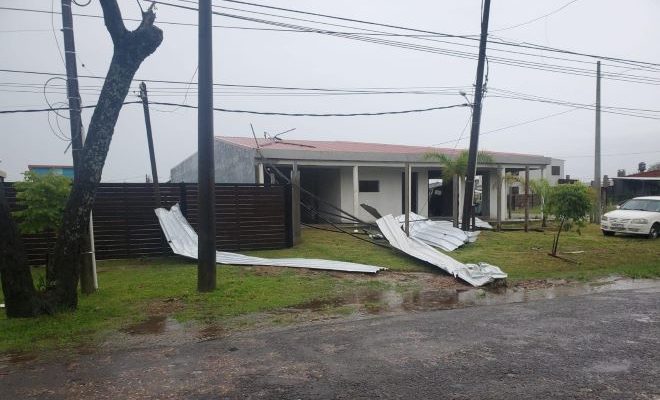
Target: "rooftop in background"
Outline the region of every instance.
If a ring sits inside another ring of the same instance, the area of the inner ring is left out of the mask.
[[[640,172],[626,176],[629,177],[648,177],[646,178],[653,177],[660,177],[660,170],[649,170],[651,171]]]
[[[425,162],[432,163],[437,161],[427,160],[423,157],[428,153],[439,153],[453,156],[461,153],[464,149],[457,149],[430,147],[346,141],[327,141],[284,139],[278,140],[259,138],[257,142],[265,157],[273,158],[334,160],[349,161],[377,161],[408,162]],[[546,165],[550,164],[550,158],[538,155],[503,152],[497,152],[485,151],[493,157],[496,163],[504,163]],[[253,137],[216,136],[215,140],[255,150],[257,146]]]
[[[621,177],[614,177],[611,179],[626,180],[649,181],[660,181],[660,170],[653,170],[649,171],[641,172]]]

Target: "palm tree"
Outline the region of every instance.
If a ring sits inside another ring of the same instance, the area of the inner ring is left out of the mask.
[[[548,198],[551,188],[549,181],[546,179],[542,178],[537,180],[531,180],[529,183],[532,192],[539,196],[541,201],[541,209],[542,227],[547,227],[547,214],[546,199]]]
[[[454,209],[454,225],[458,227],[459,209],[459,194],[460,188],[464,188],[464,182],[467,172],[469,154],[467,150],[462,150],[457,156],[453,157],[446,154],[438,153],[427,153],[424,158],[427,159],[438,161],[442,168],[442,176],[443,182],[451,182],[455,176],[459,176],[459,181],[454,184],[452,208]],[[477,164],[493,163],[494,159],[491,155],[485,152],[477,152]]]

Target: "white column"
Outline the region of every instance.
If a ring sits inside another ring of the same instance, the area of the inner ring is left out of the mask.
[[[354,164],[353,169],[353,215],[357,218],[359,218],[359,177],[358,166]]]
[[[264,184],[265,181],[264,176],[264,172],[263,163],[259,163],[257,166],[257,183],[260,184]]]
[[[405,223],[404,228],[407,235],[409,236],[410,231],[409,228],[410,215],[411,207],[411,181],[412,177],[411,166],[408,162],[405,166],[404,175],[404,191],[405,189],[404,198],[404,205]]]
[[[506,174],[506,170],[502,167],[498,167],[498,178],[501,183],[501,189],[499,194],[498,192],[499,200],[499,212],[503,216],[502,219],[506,219],[507,213],[507,183],[505,182]]]

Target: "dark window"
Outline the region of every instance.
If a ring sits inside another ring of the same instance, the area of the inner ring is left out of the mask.
[[[520,192],[520,188],[516,186],[512,187],[511,188],[511,194],[516,195],[518,195]]]
[[[559,176],[560,174],[560,166],[552,166],[551,168],[551,172],[552,176]]]
[[[379,192],[379,181],[375,180],[360,180],[359,183],[359,192]]]

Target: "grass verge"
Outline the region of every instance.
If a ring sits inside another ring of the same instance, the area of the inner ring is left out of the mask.
[[[370,279],[363,276],[291,269],[222,266],[218,268],[217,291],[201,294],[196,291],[196,264],[177,258],[164,259],[107,261],[99,263],[100,290],[92,296],[81,296],[77,312],[29,319],[8,319],[0,313],[0,352],[73,347],[103,339],[132,323],[145,319],[148,315],[169,315],[180,321],[198,321],[212,323],[236,316],[285,308],[365,288],[377,288],[381,285],[403,285],[407,284]],[[660,241],[629,237],[603,237],[596,226],[588,226],[580,235],[575,232],[563,233],[560,240],[560,253],[579,262],[575,264],[548,256],[554,232],[483,232],[477,242],[453,252],[452,256],[464,262],[487,262],[499,266],[509,274],[510,281],[548,278],[589,279],[614,274],[637,278],[654,278],[660,276]],[[269,257],[296,257],[323,258],[385,266],[399,272],[436,272],[436,268],[392,250],[380,248],[345,235],[306,228],[303,232],[303,243],[291,249],[248,252],[253,255]],[[34,275],[36,281],[44,269],[37,268]]]

